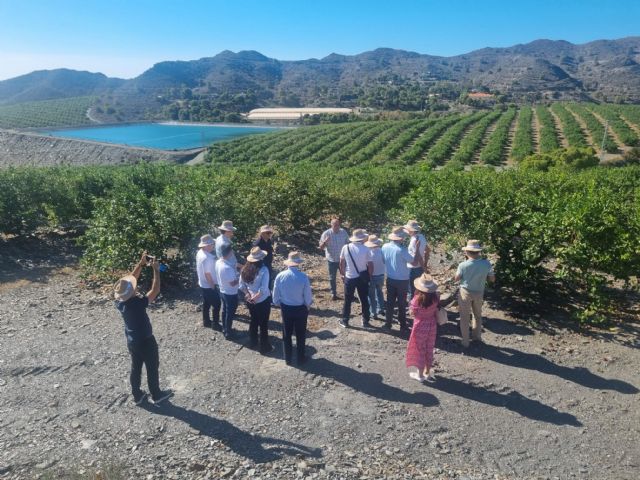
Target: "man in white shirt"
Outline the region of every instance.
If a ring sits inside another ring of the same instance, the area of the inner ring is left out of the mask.
[[[341,249],[349,242],[349,236],[346,230],[342,229],[338,216],[331,219],[331,228],[323,232],[320,239],[319,248],[324,250],[327,261],[328,269],[330,280],[330,286],[332,294],[332,300],[337,300],[337,283],[336,279],[339,266]]]
[[[203,314],[203,326],[206,328],[213,328],[220,331],[220,316],[221,304],[220,293],[217,285],[215,267],[216,258],[212,253],[215,241],[212,236],[207,234],[201,237],[199,248],[196,258],[196,263],[198,279],[198,283],[202,293],[203,299],[202,316]],[[213,307],[213,323],[211,320],[210,311]]]
[[[222,256],[216,261],[216,277],[220,290],[222,302],[222,315],[223,321],[222,326],[223,334],[226,339],[230,339],[233,334],[233,321],[238,305],[238,296],[239,278],[237,270],[232,262],[233,250],[230,245],[224,245],[220,251]]]
[[[409,254],[415,257],[417,253],[422,260],[422,265],[417,266],[408,262],[406,266],[410,268],[409,288],[410,295],[409,299],[413,298],[415,291],[414,280],[422,275],[427,270],[427,266],[430,253],[430,248],[425,237],[421,232],[421,227],[416,220],[410,220],[404,227],[405,231],[409,234],[410,238],[408,249]],[[419,248],[415,249],[417,244]]]
[[[357,290],[362,310],[363,327],[368,328],[370,319],[369,302],[368,296],[370,276],[373,270],[373,259],[371,250],[363,244],[368,238],[368,234],[362,229],[355,229],[352,235],[349,239],[352,243],[345,245],[342,249],[340,255],[340,262],[339,266],[342,279],[345,286],[345,296],[343,305],[342,318],[338,324],[344,328],[348,328],[349,324],[351,309],[351,305],[354,299],[354,295]]]

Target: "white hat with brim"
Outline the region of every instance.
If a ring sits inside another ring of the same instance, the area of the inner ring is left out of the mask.
[[[394,227],[392,231],[387,237],[391,240],[397,241],[401,241],[407,238],[407,234],[403,227]]]
[[[215,243],[215,241],[211,235],[208,234],[201,237],[200,242],[197,248],[201,248],[207,246],[213,246]]]
[[[412,220],[407,222],[407,223],[403,228],[408,231],[418,232],[421,231],[421,227],[417,221],[413,220]]]
[[[294,266],[294,267],[298,266],[303,263],[303,260],[299,252],[294,251],[289,253],[288,258],[284,261],[284,265],[289,266]]]
[[[265,225],[260,227],[259,233],[273,233],[273,229],[269,225]]]
[[[382,240],[377,237],[377,235],[369,235],[367,242],[364,243],[364,245],[370,248],[374,248],[379,247],[383,244]]]
[[[263,259],[267,256],[267,252],[263,250],[262,250],[258,247],[253,247],[250,252],[250,253],[247,257],[247,261],[250,262],[257,262]]]
[[[114,298],[119,301],[123,302],[128,300],[134,296],[136,291],[137,283],[136,278],[132,275],[128,275],[118,280],[114,285]]]
[[[369,237],[369,236],[365,230],[361,229],[356,229],[352,232],[352,235],[349,239],[349,241],[354,242],[361,242],[366,241]]]
[[[418,290],[422,292],[429,293],[433,293],[437,292],[438,285],[434,282],[432,276],[427,274],[423,274],[423,275],[419,277],[414,280],[414,287]]]
[[[468,240],[467,245],[461,249],[464,251],[477,252],[482,252],[483,248],[478,240]]]
[[[226,220],[217,228],[220,230],[225,231],[229,231],[233,232],[237,230],[233,225],[232,221]]]

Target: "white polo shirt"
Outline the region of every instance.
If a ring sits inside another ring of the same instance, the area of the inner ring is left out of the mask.
[[[198,283],[201,288],[214,288],[216,284],[210,285],[206,277],[206,273],[210,274],[214,282],[216,282],[216,277],[215,266],[216,258],[213,254],[200,248],[196,256],[196,263],[198,279]]]
[[[346,278],[353,279],[358,277],[360,273],[367,270],[367,263],[373,261],[373,256],[371,250],[362,243],[360,242],[354,242],[346,245],[342,248],[340,255],[341,261],[344,257],[346,264],[346,270],[345,274]]]

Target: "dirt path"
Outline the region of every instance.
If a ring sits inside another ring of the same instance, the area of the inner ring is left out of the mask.
[[[553,118],[556,132],[562,148],[569,148],[569,144],[564,134],[562,127],[562,123],[559,118],[554,111],[550,108],[547,109]]]
[[[620,114],[620,118],[625,122],[626,122],[629,127],[635,131],[640,135],[640,126],[639,126],[632,122],[626,117],[625,118],[624,114]]]
[[[535,153],[540,153],[540,127],[541,129],[540,123],[538,119],[536,108],[532,106],[532,141]]]
[[[606,129],[606,134],[611,136],[615,142],[619,150],[623,152],[627,151],[629,149],[620,139],[616,132],[613,130],[609,124]],[[607,123],[605,119],[602,116],[592,109],[588,109],[594,116],[602,125],[603,129]]]
[[[579,125],[589,145],[593,147],[596,152],[601,153],[601,145],[597,142],[595,142],[585,122],[580,115],[579,115],[566,105],[564,105],[566,110],[573,116]]]
[[[310,318],[308,348],[313,357],[304,368],[287,367],[282,360],[278,310],[272,310],[272,339],[276,351],[264,357],[246,347],[247,311],[241,306],[237,342],[225,341],[220,334],[201,327],[197,291],[167,290],[150,313],[160,348],[162,385],[173,388],[175,396],[162,407],[134,407],[128,394],[128,358],[120,318],[107,296],[82,287],[72,252],[56,246],[64,255],[46,255],[28,245],[29,256],[0,250],[0,414],[0,478],[85,478],[99,470],[113,478],[271,478],[389,479],[428,478],[468,480],[545,478],[636,479],[640,461],[640,404],[638,395],[640,359],[637,337],[628,337],[629,346],[609,335],[587,337],[551,329],[547,333],[515,320],[498,306],[496,294],[489,294],[483,345],[464,353],[459,346],[455,308],[450,308],[449,323],[439,329],[436,382],[424,386],[407,377],[404,362],[406,339],[384,333],[378,320],[373,330],[342,329],[337,325],[341,304],[330,300],[323,258],[308,254],[305,269],[311,274],[316,302]],[[431,266],[439,280],[452,275],[442,256],[435,254]]]
[[[88,119],[92,122],[96,124],[102,124],[103,122],[96,118],[92,116],[91,112],[91,108],[90,106],[87,110],[86,115]]]
[[[513,147],[514,139],[521,111],[519,108],[517,113],[514,117],[513,121],[509,129],[507,145],[505,151],[506,158],[505,163],[506,166],[514,166],[515,164],[511,158],[511,154]]]

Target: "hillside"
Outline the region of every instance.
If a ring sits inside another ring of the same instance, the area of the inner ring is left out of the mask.
[[[232,52],[224,51],[214,56],[190,61],[170,61],[158,63],[136,78],[129,80],[112,79],[99,74],[66,70],[42,71],[0,82],[0,103],[100,94],[102,100],[95,114],[106,121],[133,120],[145,118],[171,118],[189,120],[222,120],[227,112],[245,112],[258,106],[347,106],[372,107],[387,110],[420,110],[443,99],[457,99],[463,90],[472,88],[487,89],[501,93],[504,100],[520,101],[524,100],[557,99],[640,102],[640,36],[615,40],[603,40],[577,45],[564,41],[541,40],[505,48],[486,48],[453,57],[442,57],[384,48],[351,56],[332,54],[324,58],[295,61],[280,61],[253,51]]]
[[[72,70],[64,69],[35,71],[31,73],[0,82],[0,104],[6,104],[74,97],[99,95],[122,85],[125,81],[121,79],[107,77],[103,74]]]

